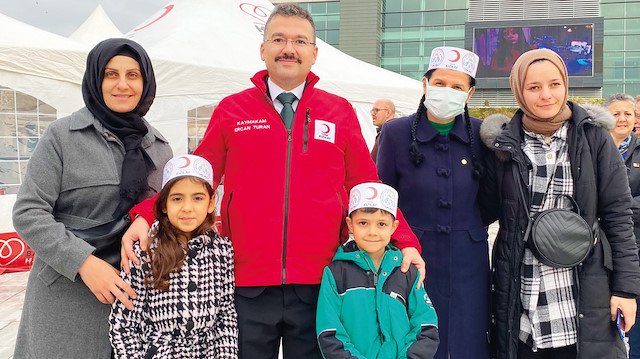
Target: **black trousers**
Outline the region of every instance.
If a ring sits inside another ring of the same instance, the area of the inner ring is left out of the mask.
[[[560,348],[539,349],[535,352],[532,351],[532,348],[525,343],[519,340],[518,353],[517,359],[575,359],[577,355],[576,345],[572,345]]]
[[[281,338],[284,359],[302,358],[307,359],[323,359],[317,343],[315,322],[319,285],[310,285],[292,284],[288,285],[257,287],[236,287],[235,294],[235,303],[238,316],[239,340],[239,359],[277,359]]]

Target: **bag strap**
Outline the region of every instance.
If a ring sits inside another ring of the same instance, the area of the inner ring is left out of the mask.
[[[558,205],[559,199],[563,197],[567,198],[570,202],[573,210],[579,215],[582,217],[580,208],[576,201],[571,195],[565,194],[560,194],[555,197],[554,202],[554,208],[559,208]]]

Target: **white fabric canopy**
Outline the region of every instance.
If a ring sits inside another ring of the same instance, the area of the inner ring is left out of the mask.
[[[96,8],[80,27],[73,32],[69,37],[69,38],[86,45],[91,48],[101,41],[107,38],[111,38],[122,37],[122,33],[111,20],[100,3]]]

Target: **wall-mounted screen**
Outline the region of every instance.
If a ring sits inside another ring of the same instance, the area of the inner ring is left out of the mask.
[[[465,46],[476,53],[480,59],[477,78],[487,80],[484,87],[508,87],[508,78],[513,65],[521,54],[532,49],[551,49],[560,55],[565,62],[573,85],[587,87],[602,86],[602,45],[603,41],[602,30],[603,18],[586,18],[588,19],[546,20],[535,20],[515,22],[511,21],[477,22],[466,22]]]
[[[522,53],[532,49],[551,49],[560,55],[566,63],[569,75],[574,76],[593,76],[593,24],[585,24],[583,25],[566,25],[527,27],[478,28],[474,29],[474,52],[480,56],[479,77],[508,77],[513,64]]]

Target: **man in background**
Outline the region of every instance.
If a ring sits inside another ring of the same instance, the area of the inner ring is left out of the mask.
[[[376,162],[378,149],[378,141],[382,127],[382,125],[395,117],[395,105],[391,100],[387,99],[379,99],[374,102],[371,112],[372,117],[373,121],[373,125],[377,127],[377,132],[374,147],[372,148],[371,155],[373,161]]]

